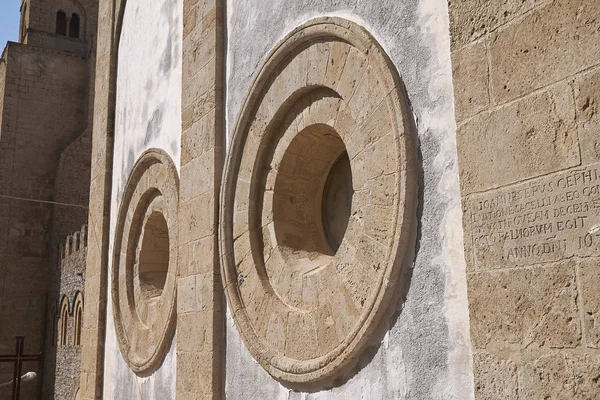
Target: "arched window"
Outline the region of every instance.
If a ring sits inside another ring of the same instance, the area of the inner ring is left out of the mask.
[[[69,37],[74,38],[79,38],[80,34],[80,19],[78,14],[74,13],[73,12],[69,25]]]
[[[67,345],[68,337],[68,319],[69,313],[68,300],[66,296],[64,296],[61,302],[60,317],[60,336],[59,345],[63,346]]]
[[[66,36],[67,32],[67,18],[66,13],[62,11],[58,11],[56,15],[56,34],[59,35]]]
[[[74,308],[74,329],[73,346],[80,346],[81,344],[82,319],[83,317],[83,298],[80,292],[76,296]]]

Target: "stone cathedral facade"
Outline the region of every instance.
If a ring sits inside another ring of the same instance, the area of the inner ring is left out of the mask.
[[[51,287],[41,285],[27,299],[48,298],[57,307],[56,328],[41,325],[44,318],[28,323],[43,333],[38,342],[63,345],[46,365],[42,387],[45,398],[118,399],[599,399],[600,295],[600,8],[595,0],[493,1],[397,0],[263,0],[99,0],[93,5],[77,3],[86,13],[67,10],[65,1],[27,0],[23,7],[25,40],[8,46],[46,51],[61,42],[88,46],[85,54],[70,46],[59,51],[78,55],[89,101],[60,93],[50,97],[75,101],[69,112],[80,119],[90,146],[73,152],[87,160],[88,171],[72,158],[65,161],[63,170],[80,174],[87,218],[54,236],[50,222],[32,231],[3,205],[2,279],[2,327],[21,318],[6,310],[19,273],[14,262],[40,262],[29,267]],[[23,179],[8,182],[0,169],[0,202],[44,200],[52,222],[77,214],[55,209],[75,201],[60,196],[58,178],[49,179],[55,192],[16,191]],[[0,151],[6,136],[26,139],[26,133],[5,133],[13,111],[9,60],[2,64]],[[27,140],[7,171],[14,173],[29,156]],[[45,37],[34,24],[33,9],[48,13]],[[24,248],[38,242],[50,251],[31,258]],[[18,329],[0,328],[3,346]],[[67,106],[48,112],[59,122]],[[52,257],[53,245],[74,230]],[[31,107],[28,121],[44,114]],[[9,245],[19,231],[22,246]],[[37,214],[26,212],[30,221],[42,220]],[[72,37],[76,27],[87,36]],[[59,143],[57,132],[45,135]],[[42,237],[21,237],[31,231]]]

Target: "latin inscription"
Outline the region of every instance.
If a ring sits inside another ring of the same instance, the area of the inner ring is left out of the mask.
[[[466,199],[465,222],[471,236],[475,265],[479,268],[501,268],[513,265],[533,264],[559,260],[573,256],[587,256],[600,255],[600,164],[595,164],[590,166],[539,178],[520,184],[471,196]]]

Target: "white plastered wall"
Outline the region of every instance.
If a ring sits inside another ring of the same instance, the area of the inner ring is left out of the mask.
[[[181,111],[182,45],[182,26],[183,0],[127,0],[119,49],[112,193],[109,255],[113,253],[116,218],[126,182],[133,166],[143,152],[151,148],[158,148],[170,155],[179,172],[180,166]],[[166,400],[175,398],[176,370],[176,337],[171,344],[170,349],[161,366],[148,377],[140,377],[133,373],[127,365],[120,353],[115,332],[109,279],[104,376],[104,399],[123,399]],[[109,277],[112,265],[109,257]]]
[[[311,19],[323,16],[334,16],[348,19],[366,28],[382,46],[395,65],[405,85],[415,120],[422,168],[420,204],[418,251],[411,269],[410,285],[405,302],[398,305],[397,318],[392,318],[382,343],[366,352],[360,361],[360,370],[346,382],[333,388],[306,392],[290,390],[272,378],[251,356],[240,337],[229,311],[227,317],[226,391],[229,399],[308,399],[313,400],[336,399],[421,399],[468,400],[474,397],[466,281],[458,175],[450,47],[448,7],[446,0],[261,0],[228,0],[227,5],[228,37],[227,68],[227,137],[231,138],[243,102],[253,78],[274,46],[296,27]]]

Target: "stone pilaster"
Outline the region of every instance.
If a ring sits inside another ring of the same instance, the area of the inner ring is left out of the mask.
[[[224,147],[223,109],[224,55],[224,6],[221,0],[184,0],[182,122],[180,206],[179,215],[179,261],[177,335],[177,399],[216,399],[222,397],[223,340],[224,312],[223,305],[217,240],[218,206]]]

